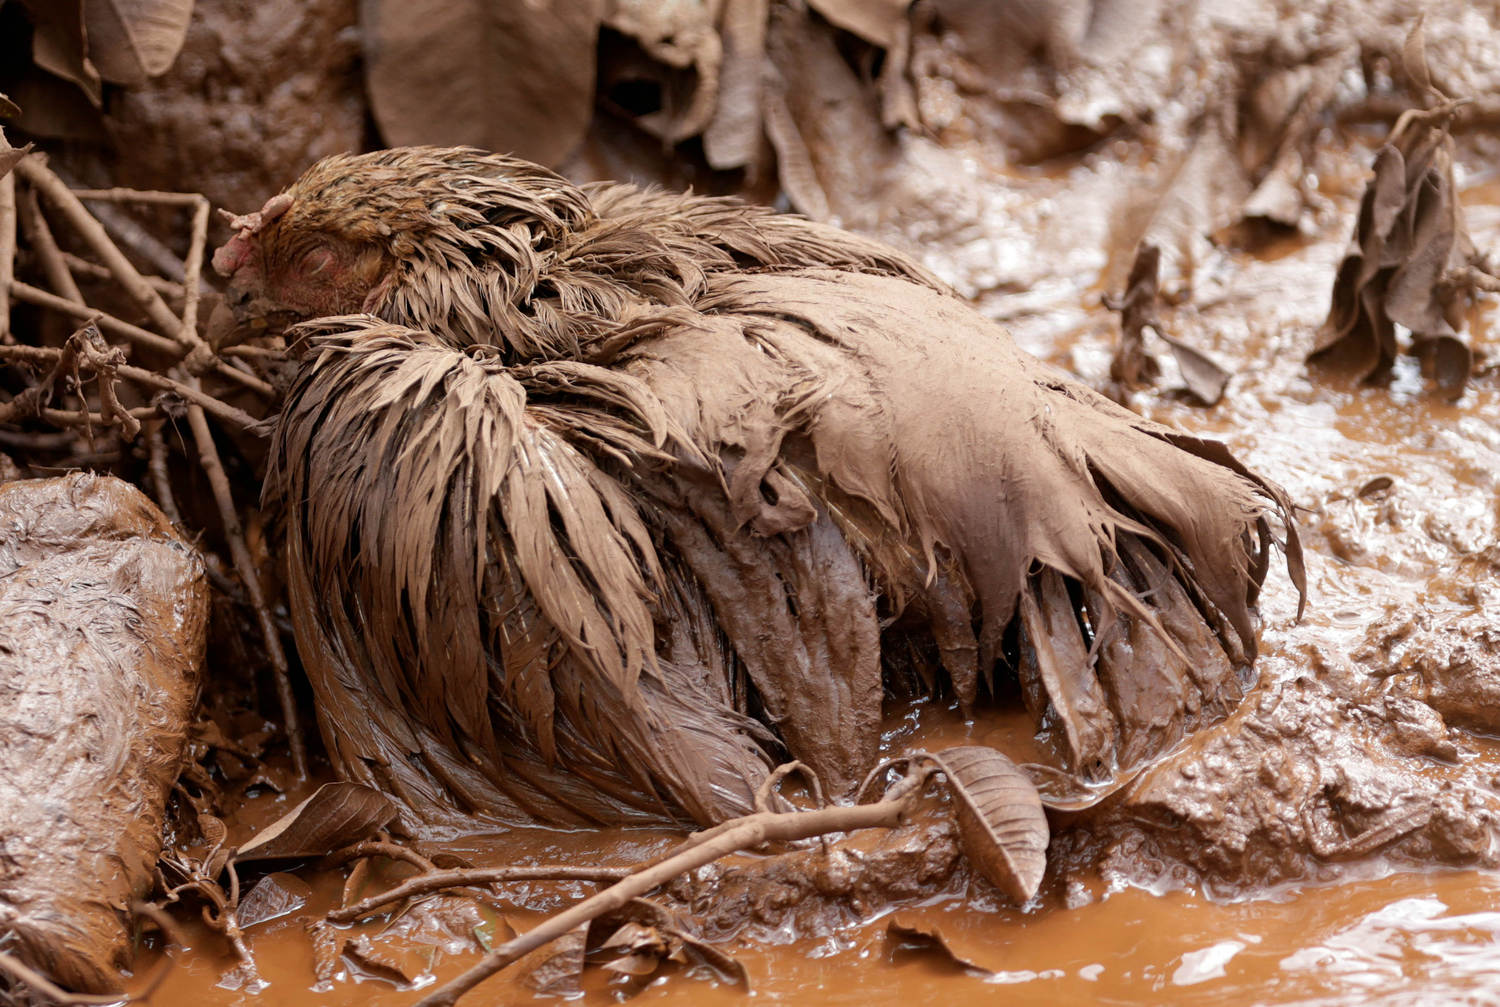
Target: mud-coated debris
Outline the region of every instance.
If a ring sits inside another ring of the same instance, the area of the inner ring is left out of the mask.
[[[171,67],[183,45],[195,0],[84,0],[82,5],[88,58],[104,80],[121,85],[142,84],[149,78],[161,75]]]
[[[236,914],[237,923],[243,929],[286,916],[305,906],[312,892],[311,885],[295,875],[284,872],[274,872],[264,877],[242,896]]]
[[[60,478],[9,482],[0,487],[0,936],[9,951],[69,989],[119,991],[131,948],[125,905],[146,893],[160,847],[165,798],[184,756],[188,723],[198,689],[208,609],[208,590],[201,557],[138,490],[114,478],[78,474]]]
[[[1035,894],[1045,873],[1049,828],[1041,800],[1027,776],[1002,752],[983,746],[958,746],[927,754],[927,758],[944,772],[956,811],[959,835],[963,850],[975,870],[1021,905]]]
[[[993,975],[1001,965],[997,960],[1001,951],[991,946],[977,946],[975,941],[944,921],[928,918],[921,910],[903,910],[893,915],[887,923],[886,934],[892,953],[903,951],[922,951],[935,954],[964,969],[979,976]]]
[[[529,953],[518,961],[514,967],[524,978],[524,982],[537,993],[565,997],[573,997],[582,994],[581,979],[585,964],[588,924],[584,923],[560,938]]]
[[[1169,334],[1160,317],[1158,278],[1160,250],[1148,242],[1140,247],[1133,262],[1123,297],[1106,299],[1106,306],[1121,313],[1121,337],[1110,364],[1110,377],[1115,386],[1108,391],[1111,397],[1121,402],[1126,390],[1151,383],[1160,373],[1160,365],[1145,350],[1145,331],[1148,326],[1169,346],[1188,394],[1205,406],[1213,406],[1221,400],[1231,373],[1206,354]]]
[[[1431,110],[1405,112],[1375,157],[1374,174],[1363,195],[1350,246],[1336,274],[1328,316],[1320,329],[1309,360],[1330,365],[1368,381],[1388,375],[1398,355],[1397,326],[1406,327],[1412,334],[1411,352],[1419,356],[1440,389],[1451,397],[1461,395],[1472,368],[1472,353],[1462,332],[1462,314],[1474,289],[1492,276],[1468,236],[1454,181],[1450,127],[1458,103],[1446,101]]]
[[[589,962],[602,962],[604,969],[632,977],[639,984],[658,974],[668,962],[688,968],[706,967],[719,982],[740,987],[747,993],[751,991],[749,974],[739,960],[696,935],[690,917],[676,913],[655,902],[637,897],[620,908],[596,919],[589,926]]]
[[[392,821],[398,812],[397,806],[387,797],[374,788],[355,783],[336,782],[325,784],[290,811],[242,844],[235,853],[236,862],[252,862],[262,860],[322,856],[360,839],[368,837]]]

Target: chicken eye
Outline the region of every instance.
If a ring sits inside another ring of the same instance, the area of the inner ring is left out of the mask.
[[[303,255],[300,265],[300,271],[309,276],[318,274],[330,268],[335,262],[335,254],[328,246],[318,246]]]

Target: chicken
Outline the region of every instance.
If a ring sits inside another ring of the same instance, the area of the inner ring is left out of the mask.
[[[492,822],[718,821],[746,812],[767,769],[790,755],[813,767],[829,791],[847,794],[877,759],[884,698],[894,693],[952,699],[971,716],[1018,689],[1060,765],[1095,780],[1146,761],[1235,707],[1248,683],[1256,645],[1255,603],[1280,526],[1291,578],[1304,591],[1299,547],[1286,496],[1221,446],[1145,421],[1031,358],[918,264],[887,246],[822,224],[738,202],[610,184],[577,186],[535,164],[469,149],[409,148],[325,159],[235,228],[213,263],[239,289],[300,313],[301,362],[276,424],[263,502],[280,519],[296,637],[330,756],[341,775],[378,786],[405,802],[408,825],[434,830]]]

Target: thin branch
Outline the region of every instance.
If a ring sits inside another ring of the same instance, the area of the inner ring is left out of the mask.
[[[10,331],[10,285],[14,275],[14,267],[17,244],[16,237],[16,200],[15,175],[13,171],[0,176],[0,343],[11,343],[14,338]],[[18,167],[28,162],[31,158],[23,158]]]
[[[217,418],[240,429],[257,429],[261,423],[248,413],[203,392],[198,382],[188,383],[180,382],[150,370],[129,365],[121,365],[116,369],[119,377],[158,390],[172,393],[212,414]],[[11,360],[37,364],[50,364],[55,362],[61,351],[55,348],[27,346],[0,346],[0,360]]]
[[[97,218],[89,211],[60,178],[37,157],[28,157],[17,164],[16,173],[36,188],[40,195],[66,218],[69,224],[91,247],[125,290],[142,308],[155,326],[164,333],[178,333],[179,321],[170,309],[113,241]],[[193,350],[195,343],[183,343],[184,349]]]
[[[531,881],[619,882],[632,875],[629,868],[568,866],[564,865],[541,865],[486,868],[459,869],[431,872],[410,878],[391,888],[352,905],[329,912],[327,919],[335,923],[353,922],[393,903],[412,897],[451,888],[510,882]]]
[[[273,676],[295,771],[300,778],[307,778],[307,754],[291,686],[289,668],[278,631],[267,604],[263,587],[246,542],[227,478],[202,407],[191,403],[188,408],[188,418],[199,452],[200,463],[209,480],[239,578],[246,589],[256,613],[264,642],[273,666]],[[196,388],[199,379],[188,375],[186,383]]]
[[[334,869],[358,858],[381,857],[411,864],[424,872],[436,871],[437,867],[433,862],[416,851],[392,842],[374,841],[361,841],[332,852],[323,857],[317,866],[322,870]]]
[[[27,189],[22,199],[20,217],[22,227],[33,253],[37,256],[49,284],[57,295],[78,304],[84,304],[84,298],[56,243],[55,239],[43,215],[34,189]]]
[[[633,875],[555,915],[529,931],[495,948],[479,963],[418,1001],[414,1007],[450,1007],[478,984],[531,951],[683,874],[727,855],[771,841],[790,841],[809,838],[832,832],[846,832],[873,827],[891,828],[899,825],[908,806],[908,797],[926,776],[915,772],[896,784],[881,802],[865,805],[828,807],[810,811],[753,814],[730,822],[716,836]]]
[[[70,190],[77,199],[88,201],[121,202],[131,202],[185,206],[192,206],[205,199],[200,193],[170,192],[115,187],[104,189],[89,189],[79,188]]]
[[[181,515],[175,501],[175,496],[172,490],[167,462],[167,449],[161,423],[153,423],[147,428],[148,471],[151,478],[158,506],[173,524],[180,526],[182,522]]]
[[[10,292],[19,300],[61,313],[77,320],[96,319],[101,329],[126,339],[132,343],[176,358],[182,350],[174,341],[82,304],[77,303],[19,281],[12,281],[9,285]]]

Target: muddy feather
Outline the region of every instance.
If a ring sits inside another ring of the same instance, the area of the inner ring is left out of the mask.
[[[666,817],[711,822],[745,811],[764,771],[789,752],[843,792],[871,766],[878,743],[891,632],[934,643],[943,663],[923,677],[969,709],[1015,674],[1064,767],[1097,778],[1150,758],[1236,703],[1255,650],[1254,604],[1278,528],[1298,591],[1304,583],[1288,500],[1222,447],[1144,421],[1015,349],[1008,336],[897,251],[827,226],[726,200],[608,185],[579,188],[532,164],[470,150],[408,149],[321,161],[219,252],[215,263],[241,287],[318,318],[300,328],[308,348],[278,422],[264,499],[282,517],[298,644],[317,695],[321,728],[340,772],[394,792],[415,822],[460,827],[472,820],[624,821]],[[332,266],[309,276],[297,264],[314,251]]]

